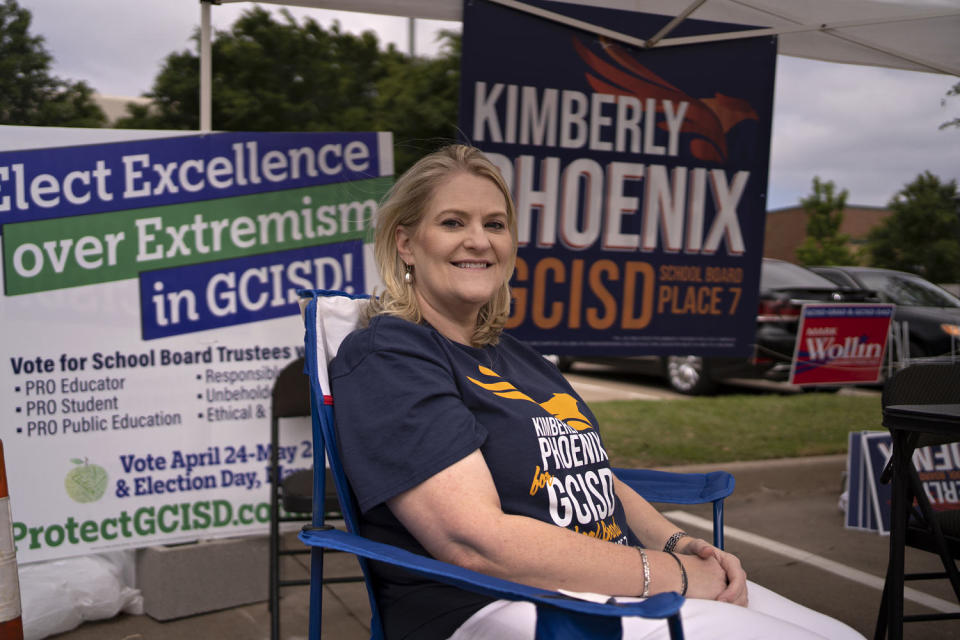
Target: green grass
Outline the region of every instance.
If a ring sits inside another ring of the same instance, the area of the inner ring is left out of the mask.
[[[642,467],[753,460],[846,453],[848,432],[869,429],[882,429],[880,396],[861,396],[824,393],[789,395],[731,395],[660,401],[616,401],[591,403],[591,408],[599,420],[602,436],[614,466]]]

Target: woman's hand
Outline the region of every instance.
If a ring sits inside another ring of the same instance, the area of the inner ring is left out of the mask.
[[[717,600],[727,587],[726,573],[716,558],[711,555],[704,557],[692,555],[677,555],[686,570],[688,587],[686,597],[711,600]],[[679,587],[672,590],[679,592]],[[676,564],[673,567],[676,572]]]
[[[678,545],[677,552],[695,556],[703,560],[714,559],[725,575],[725,583],[724,588],[711,598],[723,602],[727,602],[747,607],[748,601],[746,575],[738,558],[732,554],[723,551],[703,540],[698,538],[684,537]],[[688,581],[691,582],[689,592],[694,598],[692,581],[688,575]]]

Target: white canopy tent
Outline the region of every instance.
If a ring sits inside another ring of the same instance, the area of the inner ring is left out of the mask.
[[[661,47],[778,34],[780,54],[842,63],[876,66],[960,76],[960,0],[933,0],[929,3],[905,1],[853,0],[554,0],[563,3],[654,13],[674,17],[659,33],[643,34],[620,33],[590,25],[518,0],[488,0],[510,7],[591,31],[640,47]],[[461,20],[463,0],[258,0],[263,3],[455,21]],[[211,126],[211,93],[210,14],[211,4],[246,2],[250,0],[201,0],[201,130],[208,131]],[[687,17],[758,27],[753,29],[691,37],[671,37],[671,32]]]

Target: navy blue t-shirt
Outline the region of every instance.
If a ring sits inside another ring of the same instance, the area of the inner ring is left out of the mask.
[[[491,472],[504,513],[527,516],[619,544],[639,544],[627,526],[622,506],[615,497],[609,461],[600,438],[595,417],[558,370],[535,351],[504,333],[498,345],[476,349],[449,340],[432,328],[383,314],[346,338],[330,368],[338,437],[344,466],[361,511],[362,535],[428,555],[385,506],[385,501],[417,485],[479,448]],[[424,579],[392,567],[373,565],[377,596],[387,638],[445,638],[491,599]]]

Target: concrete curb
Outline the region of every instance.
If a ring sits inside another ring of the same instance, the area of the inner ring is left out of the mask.
[[[810,493],[832,492],[839,496],[843,489],[843,481],[847,463],[847,454],[835,454],[794,458],[672,466],[658,468],[666,471],[701,473],[719,470],[727,471],[735,475],[736,487],[731,499],[739,499],[758,492],[777,492],[787,495]]]

